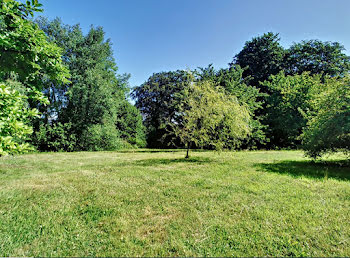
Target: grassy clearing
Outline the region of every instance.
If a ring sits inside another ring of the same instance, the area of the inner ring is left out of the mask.
[[[329,158],[327,162],[313,163],[303,157],[300,151],[285,151],[227,152],[219,154],[211,152],[193,152],[191,159],[185,161],[183,151],[138,150],[134,152],[96,152],[37,154],[0,158],[0,256],[270,256],[350,256],[350,164],[339,157]]]

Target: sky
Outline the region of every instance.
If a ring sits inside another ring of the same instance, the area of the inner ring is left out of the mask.
[[[52,19],[59,16],[64,23],[72,25],[79,23],[86,34],[91,25],[103,27],[106,34],[106,38],[110,38],[113,45],[114,56],[120,73],[131,73],[130,83],[131,87],[140,85],[156,72],[204,67],[212,63],[215,68],[224,68],[242,48],[245,42],[254,37],[270,31],[280,34],[281,43],[284,47],[288,47],[294,42],[311,39],[319,39],[323,41],[338,41],[347,49],[346,54],[350,55],[350,0],[218,0],[86,0],[41,0],[44,10],[42,15]]]

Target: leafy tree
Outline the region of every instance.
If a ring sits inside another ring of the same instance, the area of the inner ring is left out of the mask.
[[[237,97],[238,100],[241,105],[246,105],[250,112],[252,116],[250,120],[250,126],[252,130],[251,134],[244,141],[242,145],[243,148],[256,148],[265,145],[266,139],[264,129],[265,131],[265,126],[261,122],[261,117],[257,115],[257,111],[262,108],[262,102],[260,99],[266,97],[266,94],[260,92],[259,89],[253,86],[249,86],[247,83],[247,78],[243,80],[243,74],[245,69],[243,69],[238,65],[232,65],[230,68],[226,69],[215,70],[213,66],[209,65],[208,67],[204,68],[199,68],[199,71],[196,71],[196,76],[197,74],[199,80],[211,80],[214,84],[219,85],[225,89],[226,93]]]
[[[350,61],[348,56],[343,53],[345,49],[342,45],[337,42],[323,42],[319,40],[309,40],[294,44],[288,49],[287,54],[286,63],[287,65],[286,69],[287,73],[292,74],[300,74],[305,71],[309,71],[311,75],[316,74],[321,74],[333,76],[340,75],[344,75],[348,73],[350,69]]]
[[[243,73],[243,77],[246,78],[250,77],[250,84],[259,88],[261,87],[259,83],[264,81],[268,79],[270,75],[274,75],[283,69],[283,63],[285,56],[285,52],[284,48],[280,45],[279,40],[280,40],[279,35],[271,32],[267,32],[261,36],[255,37],[251,40],[246,42],[243,48],[235,57],[233,61],[230,65],[232,66],[236,64],[243,68],[247,68]],[[262,88],[261,89],[262,92],[268,92],[268,89]]]
[[[46,80],[43,86],[43,91],[49,100],[50,104],[45,107],[41,107],[40,111],[42,112],[43,120],[44,124],[49,124],[49,121],[61,120],[63,109],[68,105],[69,96],[67,93],[70,88],[72,88],[72,84],[77,82],[80,78],[76,72],[80,68],[77,64],[79,60],[78,52],[84,40],[84,36],[79,25],[64,25],[61,20],[57,18],[51,21],[44,17],[40,17],[35,20],[35,22],[45,33],[50,42],[57,44],[62,48],[62,59],[71,72],[70,78],[72,83],[70,84],[57,82],[50,80]]]
[[[280,72],[279,74],[271,76],[269,81],[265,81],[262,85],[267,88],[268,88],[271,94],[267,99],[267,104],[266,111],[267,115],[264,121],[268,126],[268,136],[273,147],[295,147],[300,144],[300,135],[304,126],[306,125],[306,120],[302,113],[310,109],[309,102],[311,97],[309,93],[318,88],[322,87],[320,75],[311,76],[308,72],[293,76],[287,75],[283,72]]]
[[[120,133],[120,137],[130,143],[139,147],[146,147],[145,130],[142,120],[142,117],[138,109],[127,101],[124,101],[119,107],[117,112],[116,127]]]
[[[226,94],[224,88],[215,85],[210,81],[192,82],[184,91],[184,99],[179,110],[182,114],[182,122],[179,123],[169,120],[168,123],[173,130],[175,134],[187,147],[186,159],[189,157],[189,150],[192,143],[199,147],[208,146],[219,150],[225,147],[227,142],[231,142],[230,146],[239,146],[241,142],[250,132],[249,121],[250,117],[248,107],[241,105],[235,96]]]
[[[23,3],[12,0],[4,0],[0,2],[0,69],[1,97],[0,125],[1,145],[0,149],[1,155],[6,154],[12,154],[24,152],[32,148],[27,142],[28,136],[32,131],[32,119],[38,117],[39,111],[33,107],[39,104],[43,105],[48,103],[40,91],[44,81],[48,79],[60,83],[68,83],[69,72],[62,62],[61,57],[61,49],[53,43],[48,42],[44,32],[37,27],[27,16],[32,16],[35,11],[40,11],[41,4],[39,4],[37,0],[27,1]],[[18,79],[18,84],[7,80],[8,79]]]
[[[47,125],[53,120],[65,124],[70,124],[69,133],[75,135],[76,143],[74,150],[102,150],[103,146],[100,144],[105,144],[106,149],[116,148],[121,146],[121,138],[136,142],[133,136],[142,138],[140,128],[130,128],[128,129],[138,131],[132,136],[126,137],[124,132],[120,131],[123,128],[117,128],[116,121],[121,118],[122,111],[120,109],[125,108],[128,75],[118,75],[116,64],[114,60],[110,41],[104,39],[104,32],[101,27],[91,28],[87,35],[83,35],[81,28],[77,25],[71,26],[63,24],[58,18],[50,22],[46,18],[41,18],[36,21],[45,32],[50,40],[63,48],[63,60],[71,70],[71,84],[69,85],[55,83],[47,81],[45,92],[50,100],[51,104],[49,108],[44,111]],[[137,109],[131,112],[137,113]],[[138,123],[128,125],[132,126]],[[93,137],[88,139],[84,137]],[[95,148],[92,144],[96,144]]]
[[[309,101],[311,107],[309,112],[305,113],[307,124],[303,131],[302,138],[303,147],[307,155],[314,158],[319,157],[327,153],[340,151],[349,154],[350,148],[350,79],[348,76],[344,78],[326,78],[324,85],[321,90],[316,90],[311,93],[312,97]]]
[[[162,126],[169,121],[173,121],[177,123],[181,122],[181,116],[179,116],[179,106],[183,98],[182,92],[191,81],[188,71],[179,70],[177,71],[163,72],[154,74],[144,83],[134,89],[132,95],[136,100],[136,107],[139,108],[144,119],[144,124],[147,129],[147,143],[149,147],[168,147],[167,143],[173,142],[173,146],[178,146],[180,142],[171,141],[171,128],[165,128]]]
[[[26,141],[28,140],[28,136],[32,134],[32,128],[30,123],[32,118],[37,117],[39,114],[38,110],[30,108],[28,102],[28,98],[44,103],[48,102],[41,92],[23,87],[21,83],[9,81],[0,83],[0,155],[17,154],[26,152],[34,149]]]
[[[35,0],[31,2],[28,1],[24,4],[13,0],[2,0],[0,6],[0,78],[5,79],[10,78],[11,73],[15,73],[23,84],[40,89],[42,84],[43,79],[47,78],[60,83],[67,83],[69,74],[68,70],[61,61],[61,49],[53,43],[48,42],[44,32],[37,27],[33,22],[27,19],[27,15],[33,15],[33,11],[40,11],[40,4]]]

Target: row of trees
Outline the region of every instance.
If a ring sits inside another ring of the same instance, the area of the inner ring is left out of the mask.
[[[234,58],[227,68],[217,70],[211,65],[205,68],[199,68],[193,71],[174,71],[155,73],[144,83],[134,89],[133,96],[136,100],[136,104],[144,117],[144,122],[147,129],[147,142],[149,146],[160,148],[180,146],[184,146],[185,141],[180,137],[176,129],[183,121],[186,114],[181,108],[181,103],[185,103],[188,98],[186,91],[194,82],[198,84],[208,82],[220,92],[223,88],[226,95],[236,97],[241,107],[239,112],[233,108],[233,114],[244,113],[246,107],[250,117],[248,121],[250,132],[244,137],[235,137],[235,142],[229,141],[230,137],[226,137],[224,147],[231,148],[294,148],[303,147],[309,156],[316,157],[330,151],[348,151],[350,143],[349,139],[350,131],[349,114],[350,110],[349,93],[349,74],[350,64],[349,57],[344,54],[344,47],[338,43],[324,42],[317,40],[312,40],[295,43],[287,50],[280,45],[278,35],[270,32],[246,42],[244,47]],[[200,145],[208,148],[212,147],[209,141]],[[168,121],[172,121],[174,126],[170,126]]]
[[[111,48],[111,42],[104,39],[104,32],[101,27],[91,28],[87,35],[83,34],[79,25],[70,26],[64,24],[58,19],[51,21],[41,18],[34,22],[29,19],[35,11],[41,11],[41,4],[36,0],[28,1],[24,4],[13,0],[5,0],[0,3],[0,135],[0,155],[23,152],[35,148],[42,151],[108,150],[134,145],[139,146],[145,146],[145,135],[140,112],[127,101],[128,93],[128,75],[118,75],[116,65]]]
[[[34,21],[30,19],[34,12],[41,11],[41,4],[34,0],[23,3],[12,0],[2,0],[0,4],[0,155],[19,153],[35,149],[45,151],[110,150],[134,146],[144,146],[160,148],[177,147],[217,149],[253,148],[304,148],[309,156],[316,157],[331,151],[348,151],[350,140],[350,100],[349,57],[344,54],[344,48],[339,43],[323,42],[317,40],[303,41],[285,49],[279,44],[279,35],[270,32],[246,42],[243,48],[226,68],[217,70],[211,65],[191,71],[181,70],[155,73],[143,84],[134,88],[131,95],[136,101],[135,107],[127,101],[129,92],[127,74],[120,75],[111,49],[111,42],[105,39],[102,27],[92,27],[85,36],[78,25],[64,25],[60,19],[50,21],[42,17]]]

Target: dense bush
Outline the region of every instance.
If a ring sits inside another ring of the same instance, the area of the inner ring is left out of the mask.
[[[40,124],[38,132],[37,130],[33,137],[33,142],[36,148],[42,151],[74,151],[76,144],[76,135],[72,131],[72,123],[67,123],[63,124],[59,122],[55,122],[51,124]]]
[[[120,138],[120,134],[113,123],[108,124],[100,124],[92,125],[82,132],[80,146],[77,147],[81,150],[93,151],[112,150],[117,150],[125,147],[124,141]]]

